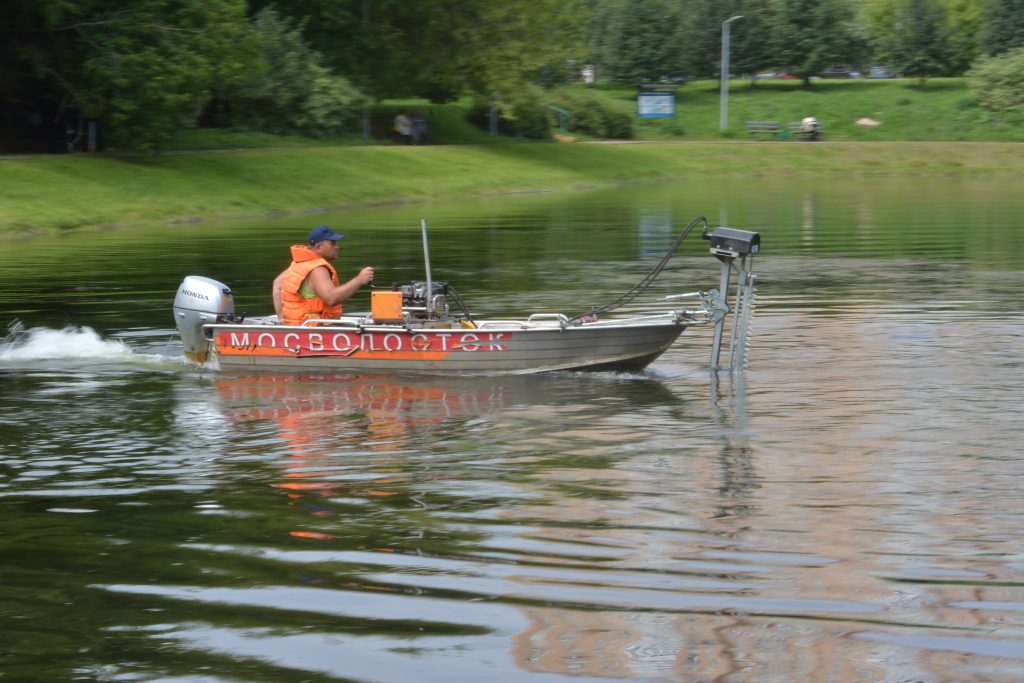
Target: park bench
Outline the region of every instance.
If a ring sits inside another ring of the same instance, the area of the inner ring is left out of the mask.
[[[746,121],[746,127],[748,134],[755,138],[762,135],[774,138],[777,137],[780,131],[780,124],[775,121]]]
[[[789,125],[789,130],[793,138],[799,140],[809,140],[813,139],[813,133],[803,130],[802,123],[800,122],[791,122]],[[817,126],[817,139],[820,140],[823,136],[823,125],[819,122]]]

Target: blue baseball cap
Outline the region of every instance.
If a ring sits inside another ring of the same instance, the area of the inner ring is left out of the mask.
[[[324,240],[339,240],[344,238],[345,236],[335,233],[331,227],[326,225],[317,225],[310,233],[308,242],[312,245]]]

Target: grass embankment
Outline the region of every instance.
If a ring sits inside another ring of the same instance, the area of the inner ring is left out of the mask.
[[[612,145],[521,143],[492,139],[465,123],[459,105],[392,104],[379,108],[375,125],[380,126],[399,105],[419,105],[430,118],[431,142],[430,146],[360,145],[238,133],[194,132],[183,147],[260,146],[264,149],[168,154],[150,157],[90,155],[0,158],[0,235],[109,226],[139,226],[186,220],[258,216],[311,209],[600,186],[635,180],[709,175],[814,177],[859,174],[882,175],[1024,175],[1024,155],[1019,145],[996,142],[948,143],[963,126],[957,113],[969,111],[961,81],[956,90],[929,81],[926,103],[917,103],[903,82],[855,82],[828,89],[820,82],[809,94],[790,81],[733,87],[730,108],[735,140],[717,137],[717,91],[706,84],[689,84],[680,89],[677,121],[638,122],[638,138],[666,140],[665,144]],[[741,122],[747,118],[795,120],[809,111],[825,122],[827,143],[746,143]],[[842,142],[844,137],[878,135],[900,130],[908,140],[927,135],[930,142],[857,142]],[[633,107],[633,91],[602,90],[618,106]],[[848,125],[862,115],[881,117],[882,125],[861,131]],[[1024,131],[1024,126],[988,123],[989,131]],[[900,115],[885,115],[888,108],[877,93],[887,93]],[[973,121],[967,138],[982,139],[982,124]],[[683,136],[668,129],[674,125],[690,126]],[[715,137],[719,142],[668,143]],[[801,100],[816,97],[812,108]]]
[[[3,188],[0,234],[42,230],[155,224],[172,220],[265,215],[274,212],[404,201],[415,201],[604,185],[632,180],[707,175],[817,177],[827,175],[872,174],[913,174],[1024,175],[1024,156],[1018,146],[995,143],[888,143],[884,144],[744,143],[721,143],[593,145],[575,144],[511,144],[484,146],[358,147],[265,150],[144,157],[38,157],[0,160],[0,184]]]
[[[928,79],[923,85],[913,79],[876,80],[872,79],[816,80],[809,89],[797,80],[731,81],[729,93],[729,129],[723,134],[719,129],[720,86],[717,81],[702,81],[680,85],[676,90],[676,116],[671,119],[634,119],[635,139],[647,141],[711,141],[748,139],[743,122],[750,120],[773,120],[785,125],[812,114],[823,123],[827,141],[987,141],[1024,142],[1024,113],[1014,112],[997,114],[984,110],[973,97],[964,78]],[[411,100],[377,105],[373,111],[373,134],[384,137],[398,109],[417,109],[428,118],[432,144],[491,144],[494,140],[464,120],[471,101],[443,105]],[[178,142],[178,149],[206,149],[226,147],[321,146],[325,143],[304,138],[205,130],[187,132]],[[565,89],[592,93],[619,111],[632,115],[636,112],[636,89],[622,86],[601,86],[591,88],[576,84]],[[329,141],[333,144],[367,143],[364,138],[352,137]],[[561,88],[555,90],[548,99],[557,105]],[[857,124],[862,118],[876,121],[877,125]],[[573,132],[581,141],[588,138]]]
[[[741,139],[746,137],[744,122],[750,120],[774,120],[784,125],[812,114],[823,123],[826,141],[1024,141],[1024,116],[1019,112],[995,114],[984,109],[975,101],[964,78],[928,79],[923,85],[912,79],[875,80],[869,79],[813,81],[809,89],[796,80],[736,81],[730,83],[728,109],[730,126],[726,137]],[[645,119],[635,124],[638,139],[658,140],[677,139],[700,140],[723,139],[719,129],[720,88],[717,82],[702,81],[684,85],[676,90],[676,117],[672,119]],[[598,89],[622,111],[635,112],[636,90],[618,87]],[[876,121],[877,125],[857,124],[862,118]]]

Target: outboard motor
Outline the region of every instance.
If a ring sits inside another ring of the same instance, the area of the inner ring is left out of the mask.
[[[235,322],[233,296],[229,287],[213,279],[201,276],[187,276],[178,288],[173,307],[175,322],[184,345],[186,358],[201,364],[208,359],[210,342],[203,335],[202,327],[207,324],[229,321]]]
[[[448,282],[435,282],[429,283],[430,293],[428,297],[428,282],[416,281],[405,284],[396,284],[392,286],[392,291],[401,291],[403,300],[403,308],[415,319],[445,319],[448,314],[448,306],[445,296],[449,290]]]

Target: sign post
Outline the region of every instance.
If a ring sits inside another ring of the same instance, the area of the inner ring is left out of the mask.
[[[738,15],[726,20],[722,25],[721,57],[720,106],[720,131],[725,131],[728,127],[728,99],[729,77],[730,25],[733,21],[743,18],[743,15]]]

